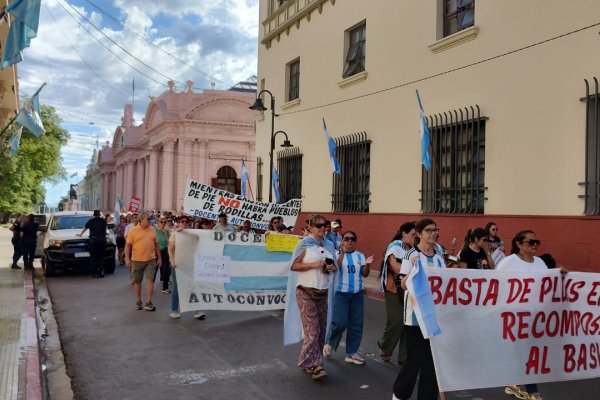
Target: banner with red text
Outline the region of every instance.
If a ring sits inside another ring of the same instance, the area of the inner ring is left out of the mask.
[[[520,273],[485,270],[470,270],[426,268],[442,333],[430,339],[440,391],[449,391],[530,383],[535,383],[594,378],[600,376],[600,273],[569,273],[562,279],[559,270]]]
[[[187,178],[183,200],[184,213],[200,218],[204,218],[212,220],[217,220],[220,213],[228,214],[228,222],[235,225],[240,225],[246,220],[250,220],[252,228],[267,230],[271,218],[275,216],[282,216],[285,226],[294,226],[301,209],[301,199],[294,199],[282,204],[253,201],[244,198],[240,195],[212,187]]]

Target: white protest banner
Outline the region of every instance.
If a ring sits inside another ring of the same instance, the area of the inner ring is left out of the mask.
[[[218,232],[207,230],[196,230],[188,229],[175,233],[175,260],[179,299],[181,311],[206,310],[230,310],[253,311],[281,309],[285,308],[285,296],[292,253],[287,251],[268,251],[266,247],[265,236],[258,234]]]
[[[226,213],[229,218],[228,222],[235,225],[240,225],[246,220],[250,220],[252,228],[267,230],[271,218],[275,216],[282,217],[286,226],[294,226],[301,209],[301,199],[295,199],[282,204],[261,202],[248,200],[239,195],[203,184],[187,178],[185,188],[183,203],[184,213],[197,217],[206,218],[212,220],[217,220],[220,213]]]
[[[563,279],[558,270],[515,273],[484,270],[473,270],[426,268],[442,333],[430,339],[440,391],[446,391],[591,378],[600,377],[600,274],[586,273],[568,273]]]

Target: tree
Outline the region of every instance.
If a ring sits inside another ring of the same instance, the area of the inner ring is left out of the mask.
[[[59,126],[61,121],[53,107],[42,105],[41,110],[41,118],[46,131],[40,138],[36,137],[24,127],[19,148],[15,157],[8,157],[8,151],[3,151],[0,157],[0,215],[18,212],[28,212],[34,209],[38,204],[44,200],[45,195],[44,182],[56,183],[66,178],[66,171],[62,166],[62,159],[60,155],[61,147],[66,144],[69,137],[69,132]]]

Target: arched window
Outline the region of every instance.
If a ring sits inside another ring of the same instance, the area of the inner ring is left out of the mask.
[[[213,179],[212,186],[221,189],[226,190],[233,193],[240,194],[240,179],[237,179],[237,175],[235,170],[229,166],[225,166],[220,168],[217,172],[217,177]]]

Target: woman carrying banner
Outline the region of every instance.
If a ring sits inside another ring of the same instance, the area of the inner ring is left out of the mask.
[[[400,227],[388,246],[385,253],[380,276],[381,280],[381,290],[384,291],[384,296],[386,312],[386,323],[382,336],[378,341],[379,355],[383,361],[389,361],[394,351],[395,347],[399,344],[398,351],[398,364],[403,364],[406,359],[406,339],[403,333],[404,326],[403,319],[404,297],[404,292],[400,286],[400,272],[402,260],[408,251],[412,248],[415,235],[415,222],[405,222]]]
[[[402,262],[401,274],[402,278],[402,287],[405,291],[404,330],[407,341],[407,358],[398,375],[393,387],[393,400],[410,400],[418,376],[419,377],[418,400],[437,400],[439,393],[433,359],[429,340],[424,338],[422,331],[425,327],[420,327],[414,307],[414,301],[406,286],[407,280],[413,272],[424,267],[432,267],[445,268],[443,257],[437,250],[436,246],[439,235],[439,230],[434,220],[427,218],[422,218],[415,223],[415,247],[408,251]]]
[[[511,243],[511,254],[502,260],[498,265],[496,270],[501,272],[506,271],[520,272],[529,271],[542,271],[548,268],[541,258],[535,256],[541,241],[537,239],[535,233],[530,230],[523,230],[516,234]],[[505,393],[516,397],[522,400],[539,400],[543,399],[542,395],[538,392],[537,384],[526,384],[524,385],[513,385],[505,387]],[[563,274],[568,272],[565,268],[559,268]]]
[[[364,308],[364,290],[362,278],[369,275],[371,265],[373,261],[373,256],[365,258],[364,254],[355,249],[357,238],[356,232],[348,230],[343,234],[337,262],[340,267],[337,274],[333,300],[331,324],[327,341],[323,349],[324,357],[330,357],[333,350],[337,351],[343,332],[346,331],[346,353],[345,362],[357,365],[362,365],[366,362],[358,354],[363,332]]]
[[[298,366],[311,374],[314,380],[318,380],[326,376],[322,354],[325,340],[328,316],[328,297],[333,291],[328,289],[333,282],[331,273],[336,271],[335,251],[330,241],[324,239],[326,231],[325,218],[320,215],[313,215],[310,220],[310,234],[302,239],[297,245],[292,256],[291,272],[288,281],[288,291],[284,321],[284,344],[291,344],[299,341],[303,332],[304,337],[299,359]],[[301,323],[301,328],[298,323],[298,312]]]

